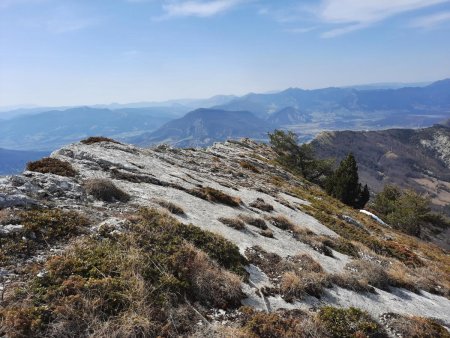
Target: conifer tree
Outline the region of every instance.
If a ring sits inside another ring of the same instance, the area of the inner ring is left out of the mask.
[[[370,195],[367,185],[365,185],[363,189],[359,182],[358,167],[354,157],[351,153],[343,160],[342,160],[338,168],[328,179],[325,188],[328,194],[338,199],[342,202],[350,206],[357,208],[363,208],[369,199]]]

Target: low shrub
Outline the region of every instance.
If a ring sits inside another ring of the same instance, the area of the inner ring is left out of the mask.
[[[267,224],[266,223],[263,219],[242,214],[238,216],[242,221],[248,224],[256,227],[263,230],[267,230],[268,228]]]
[[[80,233],[89,223],[87,218],[74,211],[63,211],[59,209],[52,209],[48,210],[34,210],[24,211],[19,214],[20,219],[27,234],[33,233],[37,241],[44,241],[48,243],[54,242],[55,240],[68,238]]]
[[[189,282],[190,286],[190,291],[195,299],[203,303],[213,307],[224,308],[236,307],[240,305],[240,300],[245,297],[241,289],[241,278],[234,274],[219,267],[219,265],[211,260],[205,253],[197,249],[191,244],[186,244],[180,248],[178,252],[173,255],[171,263],[174,270],[178,272],[177,276]]]
[[[158,200],[157,203],[162,207],[166,209],[172,213],[172,214],[179,215],[185,215],[185,212],[182,207],[179,206],[171,202],[163,200]]]
[[[355,308],[341,309],[330,306],[326,306],[321,308],[318,315],[319,320],[322,322],[329,333],[334,338],[374,337],[388,337],[388,336],[382,327],[364,311]]]
[[[345,266],[346,273],[347,273],[354,277],[359,281],[363,283],[380,289],[387,290],[389,289],[390,281],[389,277],[386,271],[386,268],[375,262],[366,260],[354,260]]]
[[[89,137],[80,141],[82,144],[91,145],[97,143],[104,142],[108,142],[113,143],[120,144],[120,142],[113,140],[113,139],[101,136],[92,136],[94,137]]]
[[[93,196],[97,199],[107,202],[113,202],[118,201],[123,202],[127,202],[130,200],[130,196],[125,192],[116,186],[112,181],[105,179],[88,179],[83,184],[85,190],[88,194]]]
[[[233,207],[239,207],[242,201],[238,197],[234,197],[227,194],[219,190],[209,187],[202,187],[200,188],[193,189],[187,192],[193,195],[200,198],[211,202],[224,204]]]
[[[9,216],[14,218],[14,223],[22,225],[22,228],[16,231],[0,237],[0,263],[5,265],[10,264],[18,264],[17,259],[26,259],[34,254],[37,250],[45,248],[60,241],[65,241],[75,236],[85,232],[86,228],[89,224],[89,220],[82,215],[74,211],[63,211],[59,209],[47,209],[43,210],[37,209],[17,212]]]
[[[250,206],[266,212],[270,212],[274,210],[273,206],[270,204],[266,203],[263,199],[259,198],[257,198],[254,202],[250,203]]]
[[[359,258],[359,253],[357,248],[351,241],[344,239],[346,238],[339,237],[335,238],[322,236],[320,239],[324,245],[325,245],[340,253],[356,258]]]
[[[243,331],[248,333],[248,337],[275,338],[281,337],[290,338],[304,337],[304,334],[301,317],[296,314],[292,315],[288,315],[284,312],[276,313],[268,313],[256,311],[249,307],[245,307],[240,310],[243,314]]]
[[[201,229],[191,224],[184,224],[177,221],[168,215],[159,214],[155,209],[144,208],[139,211],[138,215],[142,220],[137,226],[140,230],[143,238],[147,238],[145,244],[149,250],[154,250],[158,247],[162,248],[159,250],[168,249],[173,249],[179,246],[183,241],[187,241],[208,254],[214,260],[218,262],[221,266],[242,276],[246,276],[246,272],[244,267],[248,261],[241,255],[237,246],[220,236],[211,232]],[[146,225],[151,224],[150,228]]]
[[[222,217],[218,219],[220,222],[234,229],[239,230],[243,230],[245,229],[245,225],[244,222],[237,218],[226,218]]]
[[[61,176],[72,177],[76,176],[77,172],[70,163],[62,161],[58,159],[54,158],[46,157],[36,161],[27,163],[26,168],[29,171],[44,173],[49,173]]]

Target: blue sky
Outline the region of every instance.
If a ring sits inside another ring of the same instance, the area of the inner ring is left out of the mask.
[[[240,94],[278,90],[290,87],[312,88],[382,82],[413,82],[430,81],[450,77],[450,0],[172,0],[0,0],[0,106],[24,104],[51,105],[70,105],[209,97],[218,94]]]

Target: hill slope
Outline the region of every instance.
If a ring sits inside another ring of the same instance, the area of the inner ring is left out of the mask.
[[[135,138],[129,139],[129,142],[140,145],[147,145],[161,143],[167,143],[182,147],[195,146],[193,147],[210,145],[214,142],[245,137],[256,139],[263,139],[267,138],[267,131],[271,130],[270,124],[256,117],[251,113],[243,111],[229,111],[210,109],[198,109],[187,114],[183,117],[169,122],[157,130],[151,133],[146,133]]]
[[[330,337],[339,319],[341,334],[378,332],[378,337],[387,337],[387,332],[408,336],[418,333],[404,330],[437,330],[439,325],[426,319],[412,319],[410,315],[434,318],[450,328],[450,280],[448,255],[436,246],[418,240],[378,223],[369,216],[347,207],[326,195],[318,188],[291,174],[275,164],[275,155],[267,145],[244,140],[219,143],[202,150],[168,148],[142,149],[112,142],[81,143],[69,145],[53,153],[52,157],[70,164],[77,173],[73,178],[30,171],[14,177],[0,179],[0,208],[11,207],[0,214],[2,241],[2,277],[9,280],[0,312],[2,332],[19,332],[38,337],[49,333],[62,336],[76,332],[78,336],[140,333],[170,336],[176,335],[266,337],[269,331],[275,336],[288,331],[295,337],[314,331],[318,337]],[[339,308],[356,307],[368,313],[351,310],[342,313],[325,305]],[[29,211],[23,208],[33,205],[42,208]],[[15,245],[26,238],[26,247]],[[238,309],[241,304],[251,308]],[[122,193],[111,187],[112,182]]]

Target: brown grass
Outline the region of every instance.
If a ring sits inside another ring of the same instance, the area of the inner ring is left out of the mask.
[[[423,337],[436,338],[450,338],[450,333],[446,329],[437,322],[432,319],[414,316],[408,316],[397,314],[391,313],[383,314],[383,318],[386,322],[387,326],[397,335],[404,337],[419,338]]]
[[[266,252],[259,247],[253,247],[246,250],[246,255],[249,260],[249,262],[259,267],[270,279],[275,286],[275,290],[270,291],[280,294],[282,298],[289,302],[300,299],[303,299],[305,295],[308,295],[320,298],[323,292],[323,288],[329,283],[320,264],[315,261],[309,255],[305,254],[298,255],[285,259],[273,253]]]
[[[117,201],[122,202],[126,202],[130,200],[130,196],[125,192],[116,186],[112,181],[105,179],[90,179],[83,182],[84,189],[88,194],[93,196],[97,199],[107,202],[113,202]]]
[[[40,160],[32,162],[28,162],[26,168],[27,170],[36,172],[45,173],[49,173],[61,176],[72,177],[76,176],[77,172],[70,163],[62,161],[58,159],[54,158],[47,157]]]
[[[179,215],[185,215],[185,212],[182,207],[171,202],[163,200],[158,200],[157,203],[162,207],[166,209],[172,213],[172,214]]]
[[[231,196],[219,190],[209,187],[203,187],[194,189],[187,191],[191,194],[202,199],[215,203],[219,203],[227,205],[233,207],[239,207],[242,202],[240,198]]]
[[[262,230],[258,233],[261,235],[265,237],[272,238],[274,238],[274,234],[272,230],[267,228],[267,229]]]
[[[256,199],[256,200],[251,203],[250,202],[250,206],[266,212],[270,212],[274,210],[273,206],[270,204],[266,203],[263,199],[259,198]]]
[[[242,279],[236,275],[224,269],[219,267],[217,263],[213,262],[207,255],[190,244],[185,244],[173,258],[175,268],[184,272],[187,280],[191,283],[191,291],[195,298],[213,307],[224,308],[235,307],[239,305],[243,295],[240,287]]]
[[[238,217],[244,222],[248,224],[256,227],[263,230],[269,229],[266,223],[263,219],[255,217],[250,216],[248,215],[240,214]]]
[[[80,142],[87,145],[91,145],[97,143],[104,142],[108,142],[113,143],[120,144],[120,142],[113,140],[113,139],[101,136],[92,136],[94,137],[89,137],[86,139],[81,140]]]
[[[239,230],[244,230],[246,227],[244,222],[237,218],[226,218],[222,217],[218,219],[220,222],[234,229]]]
[[[284,216],[282,215],[278,215],[276,216],[268,217],[267,219],[269,220],[271,224],[283,230],[292,230],[295,228],[295,224],[290,220]]]
[[[249,170],[255,173],[260,173],[260,172],[256,166],[246,161],[240,161],[239,164],[242,168]]]

